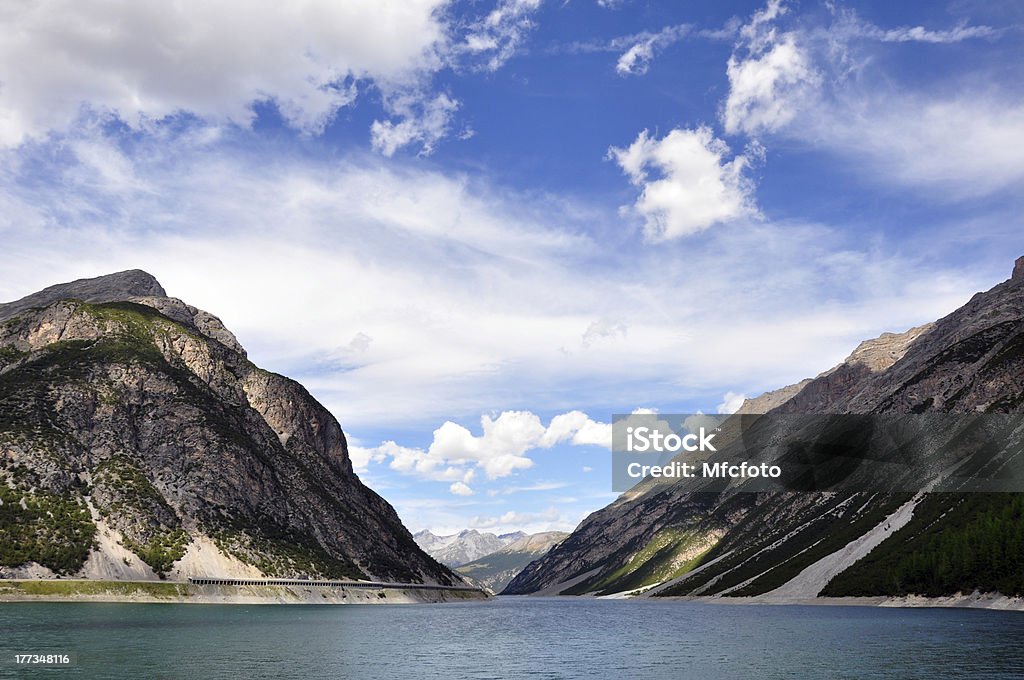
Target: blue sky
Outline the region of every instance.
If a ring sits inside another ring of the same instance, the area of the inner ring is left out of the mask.
[[[208,2],[49,1],[0,3],[0,299],[13,299],[58,281],[138,267],[157,275],[169,293],[221,316],[260,365],[298,379],[340,418],[362,477],[393,503],[411,529],[566,529],[611,500],[607,426],[613,414],[644,408],[667,412],[715,411],[833,366],[863,339],[936,319],[1007,276],[1024,243],[1020,220],[1024,180],[1024,7],[1015,2],[666,2],[571,0]]]

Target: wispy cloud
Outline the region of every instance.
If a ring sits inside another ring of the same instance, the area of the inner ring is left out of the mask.
[[[462,41],[455,46],[455,53],[470,56],[475,67],[492,72],[502,67],[520,49],[526,38],[535,26],[534,15],[540,7],[542,0],[498,0],[496,7],[484,17],[471,25]]]
[[[650,64],[656,53],[685,38],[692,31],[692,27],[689,23],[666,27],[656,33],[643,33],[632,36],[628,39],[630,43],[626,50],[620,55],[616,65],[616,71],[621,75],[641,75],[647,72]]]
[[[573,485],[567,482],[539,482],[534,484],[519,486],[509,486],[494,490],[489,495],[512,495],[527,492],[539,492],[556,490],[566,488]]]
[[[940,189],[932,195],[945,201],[977,197],[1008,188],[1024,180],[1024,92],[974,79],[957,88],[922,90],[892,85],[876,75],[865,77],[864,70],[872,68],[867,45],[879,42],[949,44],[972,39],[997,37],[1002,32],[994,28],[961,23],[949,29],[926,29],[920,26],[885,29],[864,21],[851,9],[833,5],[832,24],[823,26],[801,24],[783,29],[788,7],[779,0],[773,0],[742,27],[727,69],[730,88],[722,109],[721,120],[727,133],[758,136],[775,134],[838,153],[853,160],[871,178],[924,188]]]

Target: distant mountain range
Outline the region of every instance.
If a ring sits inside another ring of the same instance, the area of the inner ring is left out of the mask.
[[[468,529],[455,534],[437,536],[427,529],[414,534],[413,538],[422,549],[444,565],[455,568],[501,549],[527,536],[524,532],[520,531],[498,535],[491,533]]]
[[[584,520],[571,535],[518,574],[507,587],[505,593],[608,594],[646,589],[648,595],[760,596],[764,598],[811,598],[821,595],[947,595],[977,591],[1024,595],[1024,493],[922,493],[776,492],[770,493],[688,492],[676,486],[644,483]],[[1017,260],[1011,279],[973,297],[966,305],[934,323],[862,343],[843,363],[820,375],[747,402],[741,410],[746,413],[821,414],[1024,413],[1024,260]]]
[[[510,581],[530,563],[546,554],[550,549],[566,538],[569,534],[565,532],[553,531],[527,535],[494,552],[457,567],[456,571],[495,593],[501,593]]]
[[[467,529],[455,534],[437,536],[427,529],[414,534],[414,538],[421,548],[440,562],[451,567],[474,582],[496,593],[500,593],[512,578],[526,566],[546,553],[569,534],[562,532],[543,532],[529,535],[521,531],[497,535],[493,533]]]
[[[463,579],[422,551],[389,504],[361,483],[350,463],[345,436],[335,418],[298,383],[253,365],[236,339],[216,317],[169,296],[152,275],[136,270],[56,286],[0,307],[0,577],[71,575],[113,579],[201,576],[306,576],[459,584]]]

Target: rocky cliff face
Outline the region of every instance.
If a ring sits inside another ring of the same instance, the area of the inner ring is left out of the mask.
[[[797,596],[919,593],[937,595],[977,589],[1024,593],[1024,581],[1014,566],[1024,559],[1024,506],[1018,494],[989,494],[687,493],[666,486],[640,487],[588,517],[570,537],[522,571],[508,586],[506,593],[610,593],[642,588],[669,595],[771,595]],[[842,364],[814,378],[745,403],[741,412],[816,413],[1024,413],[1024,258],[1020,258],[1011,279],[973,297],[966,305],[935,323],[862,343]]]
[[[156,280],[144,272],[132,271],[53,287],[0,308],[0,571],[110,575],[110,564],[123,562],[131,576],[194,572],[222,566],[244,574],[362,578],[451,584],[460,579],[417,547],[389,504],[361,483],[352,470],[344,434],[334,417],[298,383],[255,367],[220,319],[168,296]]]

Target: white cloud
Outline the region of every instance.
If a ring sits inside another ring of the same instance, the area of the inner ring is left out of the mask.
[[[429,432],[446,419],[528,403],[535,412],[561,413],[567,402],[609,413],[634,403],[677,403],[680,394],[703,394],[712,409],[724,387],[750,392],[793,382],[839,361],[862,339],[940,317],[992,282],[983,269],[936,269],[936,252],[908,255],[877,240],[851,242],[838,230],[808,224],[749,222],[741,229],[710,230],[705,238],[643,249],[612,227],[609,217],[549,196],[504,191],[484,182],[366,156],[344,162],[236,151],[236,141],[228,130],[222,143],[182,137],[134,140],[120,149],[110,139],[82,138],[97,155],[120,154],[106,174],[74,158],[70,139],[18,150],[18,164],[0,151],[0,236],[5,254],[0,300],[12,300],[57,282],[138,267],[154,273],[170,293],[221,316],[259,365],[297,379],[338,416],[347,432],[380,442],[412,429]],[[628,325],[628,334],[594,342],[586,350],[566,353],[597,318]],[[450,484],[463,477],[441,465],[429,471]],[[604,233],[600,247],[582,233],[596,228]],[[357,332],[373,339],[363,350],[352,344]]]
[[[498,533],[510,532],[520,530],[529,533],[535,533],[545,531],[572,531],[579,521],[569,517],[557,508],[552,506],[537,512],[525,512],[509,511],[497,516],[475,516],[469,522],[469,527],[480,530],[486,530]]]
[[[349,457],[355,471],[358,472],[365,472],[368,468],[370,462],[381,462],[386,459],[386,454],[380,447],[374,448],[367,448],[350,444],[348,448]]]
[[[616,70],[621,76],[645,74],[648,70],[650,62],[654,57],[656,51],[660,51],[681,40],[692,30],[692,26],[687,24],[666,27],[656,33],[643,33],[630,37],[631,43],[628,47],[620,56],[616,65]]]
[[[833,5],[830,26],[804,26],[785,32],[778,25],[787,9],[779,2],[773,1],[740,30],[740,38],[728,63],[730,90],[721,115],[726,132],[751,134],[775,133],[861,161],[854,166],[870,177],[886,182],[939,190],[932,195],[947,201],[981,196],[1017,185],[1024,177],[1024,100],[1002,87],[984,85],[984,78],[971,78],[961,86],[935,92],[890,84],[892,79],[873,71],[871,44],[880,42],[945,44],[1001,35],[995,28],[961,23],[950,29],[931,30],[920,27],[881,28],[860,18],[854,10]]]
[[[746,398],[746,394],[738,394],[728,390],[723,396],[723,401],[717,405],[717,413],[722,414],[732,414],[737,412],[742,405]]]
[[[662,241],[698,233],[714,225],[756,215],[752,183],[743,173],[750,163],[745,155],[736,155],[729,161],[729,148],[722,140],[715,138],[709,128],[703,126],[696,129],[674,129],[662,139],[652,138],[645,129],[630,146],[624,149],[613,147],[608,152],[636,186],[643,190],[633,207],[645,220],[644,234],[651,241]],[[654,180],[648,176],[651,170],[659,174]]]
[[[511,495],[526,492],[548,491],[562,489],[571,485],[566,482],[539,482],[534,484],[523,486],[511,486],[489,492],[491,496],[502,495]]]
[[[593,472],[594,468],[589,466],[583,466],[582,468],[582,472],[587,473]]]
[[[963,21],[948,29],[928,29],[922,26],[905,26],[893,28],[883,28],[861,18],[854,9],[835,4],[830,7],[833,17],[832,23],[827,29],[827,38],[834,41],[847,42],[858,40],[898,43],[914,42],[933,44],[951,44],[976,39],[995,38],[1001,35],[1002,31],[986,25],[973,26]]]
[[[883,30],[879,29],[868,33],[868,37],[875,37],[884,42],[920,42],[938,44],[944,44],[960,42],[971,39],[994,37],[998,32],[990,26],[969,26],[965,24],[961,24],[952,29],[933,31],[920,26]]]
[[[0,144],[11,145],[72,124],[85,105],[101,115],[114,114],[132,127],[143,128],[161,118],[185,111],[212,122],[247,126],[253,119],[252,103],[273,100],[291,127],[315,134],[357,96],[357,82],[367,80],[387,89],[419,81],[424,73],[441,67],[447,36],[440,18],[444,0],[383,1],[379,0],[312,0],[299,4],[263,0],[218,2],[141,0],[101,2],[13,0],[0,7]]]
[[[369,349],[372,343],[372,338],[364,333],[359,332],[352,338],[347,347],[351,351],[360,353],[365,352]]]
[[[480,68],[487,71],[496,71],[515,54],[534,26],[533,15],[540,8],[541,0],[499,0],[496,7],[485,17],[471,26],[458,50],[476,59],[483,59]]]
[[[854,89],[803,119],[801,125],[788,134],[813,139],[815,143],[851,158],[866,161],[866,169],[879,180],[917,187],[940,189],[934,194],[941,200],[963,200],[1018,186],[1024,181],[1024,99],[1005,96],[988,91],[966,92],[947,97],[909,93],[875,92],[861,93]]]
[[[435,481],[446,481],[457,480],[465,483],[471,481],[475,474],[473,470],[448,465],[445,460],[430,456],[419,449],[401,446],[392,441],[387,441],[371,450],[371,460],[382,461],[391,458],[390,468],[403,473],[414,474],[420,478]]]
[[[727,72],[730,88],[721,114],[726,133],[733,134],[740,132],[755,135],[762,132],[773,132],[792,121],[802,100],[820,79],[811,66],[805,49],[798,44],[799,34],[795,32],[779,34],[773,22],[787,11],[781,0],[771,0],[765,8],[754,15],[749,23],[740,29],[740,39],[728,61]]]
[[[448,135],[452,117],[459,107],[459,103],[445,94],[440,94],[430,100],[417,93],[415,94],[403,94],[390,101],[388,108],[395,114],[401,117],[400,122],[386,121],[374,121],[371,127],[371,140],[373,148],[387,157],[391,157],[396,150],[411,144],[419,144],[422,156],[431,154],[439,141]]]
[[[546,428],[539,417],[528,411],[505,411],[495,418],[485,414],[481,418],[482,434],[478,436],[459,424],[447,421],[434,431],[432,442],[426,450],[401,446],[390,440],[373,449],[358,449],[357,456],[363,469],[370,459],[378,463],[391,458],[389,466],[396,471],[435,481],[460,481],[462,485],[452,484],[451,491],[459,495],[466,495],[464,485],[473,479],[476,470],[480,470],[491,480],[509,476],[518,471],[531,468],[535,463],[526,453],[537,448],[549,448],[561,442],[569,442],[574,445],[593,445],[609,448],[611,440],[611,425],[593,421],[581,411],[575,411],[555,416]]]
[[[466,484],[460,481],[461,482],[456,482],[450,485],[449,489],[452,494],[459,496],[472,496],[475,492]]]
[[[591,323],[583,334],[581,340],[582,347],[589,347],[596,342],[601,340],[612,339],[619,337],[625,338],[628,331],[628,327],[622,320],[600,319]]]
[[[539,446],[547,448],[564,441],[570,441],[575,445],[592,445],[610,448],[611,444],[611,425],[594,421],[581,411],[573,411],[553,417],[539,442]]]

